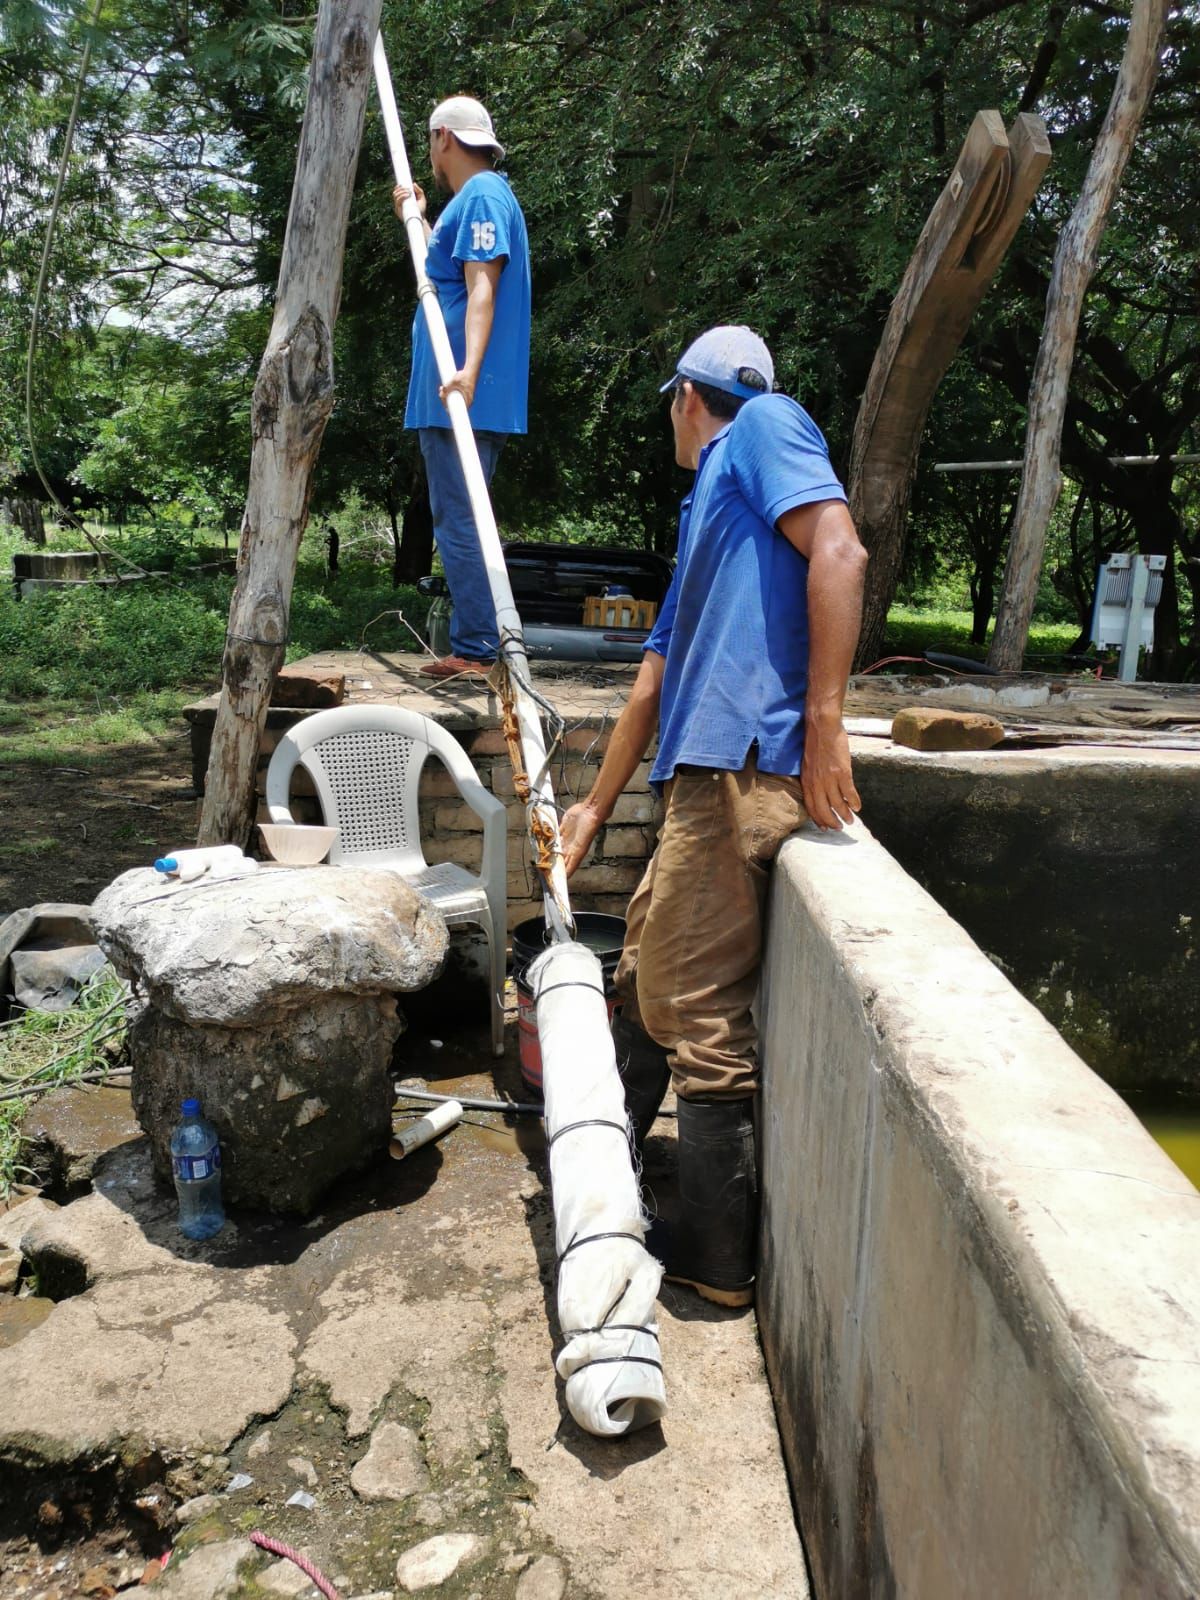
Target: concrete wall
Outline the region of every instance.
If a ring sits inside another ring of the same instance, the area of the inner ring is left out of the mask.
[[[865,819],[887,849],[994,958],[1095,1070],[1120,1089],[1200,1089],[1200,827],[1200,751],[1081,748],[930,754],[903,749],[884,739],[857,739],[853,750]]]
[[[905,1596],[915,1600],[1106,1600],[1200,1594],[1200,1196],[1121,1104],[967,937],[860,826],[851,837],[798,836],[785,847],[773,883],[762,1015],[765,1085],[762,1104],[764,1211],[759,1316],[792,1482],[819,1597]]]

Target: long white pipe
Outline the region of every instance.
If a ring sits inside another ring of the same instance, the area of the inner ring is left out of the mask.
[[[526,771],[535,787],[530,802],[530,822],[537,820],[544,837],[552,838],[552,863],[545,895],[545,914],[555,939],[568,940],[574,935],[551,778],[546,769],[545,744],[537,706],[523,687],[530,679],[521,621],[513,598],[491,503],[464,397],[453,390],[446,402],[476,525],[496,615],[502,656],[512,669],[511,679]],[[381,34],[376,36],[373,59],[374,71],[396,183],[410,192],[401,210],[416,274],[417,293],[426,321],[440,379],[447,384],[458,369],[434,287],[426,271],[427,250],[423,220],[413,193],[412,177]]]
[[[564,866],[540,720],[531,694],[520,618],[514,603],[465,400],[452,392],[448,407],[486,566],[519,727],[522,759],[533,789],[527,812],[536,859],[539,836],[552,842],[550,869],[543,874],[546,919],[555,940],[531,967],[543,1061],[546,1136],[551,1170],[558,1266],[557,1303],[564,1344],[556,1362],[573,1418],[592,1433],[611,1436],[658,1421],[667,1407],[654,1303],[663,1268],[644,1248],[645,1220],[628,1144],[623,1090],[616,1066],[599,960],[574,941]],[[401,211],[416,270],[417,288],[443,384],[457,370],[437,298],[425,269],[426,245],[381,37],[374,47],[375,74],[397,183],[411,192]]]

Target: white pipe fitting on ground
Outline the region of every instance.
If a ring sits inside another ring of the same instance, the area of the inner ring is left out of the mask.
[[[393,1136],[389,1146],[390,1153],[394,1159],[400,1160],[438,1137],[460,1122],[464,1113],[464,1107],[456,1100],[448,1100],[436,1106],[428,1113]]]

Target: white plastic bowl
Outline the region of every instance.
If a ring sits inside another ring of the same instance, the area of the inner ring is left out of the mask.
[[[340,831],[334,827],[296,824],[260,824],[258,825],[266,850],[274,861],[285,865],[309,866],[318,864],[324,860]]]

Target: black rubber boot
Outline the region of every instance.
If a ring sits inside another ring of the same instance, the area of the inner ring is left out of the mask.
[[[622,1009],[614,1016],[611,1027],[618,1070],[625,1092],[626,1107],[632,1124],[635,1147],[639,1155],[659,1110],[669,1082],[668,1052],[659,1045],[637,1024],[626,1018]]]
[[[752,1098],[729,1100],[687,1100],[678,1098],[679,1220],[673,1225],[653,1224],[646,1246],[664,1262],[666,1278],[692,1286],[705,1299],[724,1306],[743,1306],[752,1302],[757,1238],[758,1196]]]

